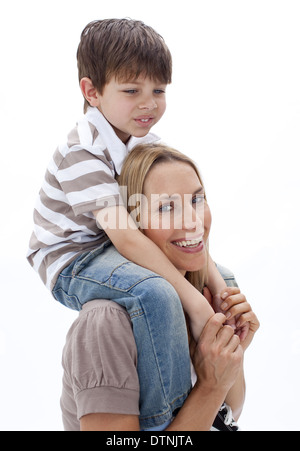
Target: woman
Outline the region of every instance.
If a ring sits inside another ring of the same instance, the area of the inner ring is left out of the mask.
[[[164,423],[157,430],[210,430],[223,401],[231,406],[235,420],[239,417],[244,402],[245,386],[243,371],[243,353],[251,342],[259,324],[248,303],[237,287],[228,287],[220,299],[212,299],[205,286],[206,280],[207,250],[211,219],[210,211],[206,201],[203,184],[196,167],[190,159],[175,150],[159,145],[136,146],[125,161],[119,181],[120,186],[126,186],[129,211],[142,230],[165,254],[173,264],[194,286],[203,291],[216,310],[222,310],[226,315],[218,313],[209,320],[197,344],[190,342],[191,355],[195,371],[194,386],[184,404],[172,422]],[[63,357],[64,373],[64,387],[61,401],[65,430],[139,430],[141,425],[139,398],[140,382],[137,376],[137,354],[129,318],[123,308],[110,301],[95,300],[87,304],[69,331]],[[151,365],[144,370],[142,385],[151,389]],[[226,319],[238,317],[238,331],[224,324]],[[157,317],[158,333],[164,326]],[[174,334],[182,333],[182,329],[174,329]],[[171,347],[173,343],[165,343]],[[137,311],[137,317],[142,313]]]

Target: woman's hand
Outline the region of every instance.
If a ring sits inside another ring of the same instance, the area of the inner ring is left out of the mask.
[[[202,389],[206,389],[208,393],[214,390],[220,390],[224,391],[224,399],[230,389],[235,382],[238,375],[243,357],[243,350],[240,344],[240,338],[235,334],[233,329],[229,326],[224,325],[226,318],[223,314],[217,313],[208,321],[203,331],[197,344],[191,340],[190,345],[191,358],[197,375],[197,381],[195,385]]]
[[[222,292],[211,301],[211,296],[209,299],[213,306],[213,308],[225,314],[228,322],[234,320],[235,332],[240,338],[243,349],[245,351],[252,341],[254,336],[260,325],[258,320],[246,298],[240,291],[239,287],[227,287]],[[206,296],[209,296],[206,287]]]
[[[240,345],[240,340],[231,327],[224,325],[226,319],[225,315],[219,313],[213,315],[206,324],[201,334],[197,345],[189,332],[190,348],[190,353],[197,376],[197,380],[186,400],[173,421],[167,429],[169,431],[209,431],[224,400],[238,377],[243,358],[243,351]]]

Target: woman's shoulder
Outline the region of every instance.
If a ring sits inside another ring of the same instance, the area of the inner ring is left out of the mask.
[[[103,300],[89,301],[83,308],[78,317],[72,325],[68,333],[62,356],[62,364],[65,376],[75,395],[80,392],[97,387],[109,387],[118,389],[123,388],[139,391],[139,383],[137,373],[137,351],[130,319],[126,311],[120,306],[111,301]]]
[[[75,332],[76,329],[80,327],[85,327],[86,323],[91,321],[100,323],[104,323],[116,320],[117,318],[125,324],[130,323],[130,318],[127,312],[123,307],[116,303],[110,300],[102,299],[96,299],[98,300],[93,300],[83,305],[82,309],[70,328],[67,337]]]
[[[94,343],[101,342],[102,346],[107,346],[111,347],[118,344],[117,342],[124,340],[124,344],[130,348],[132,352],[135,352],[135,345],[130,318],[126,310],[121,306],[112,301],[99,299],[91,301],[85,304],[80,312],[78,317],[73,323],[69,330],[66,340],[66,349],[71,341],[73,347],[76,342],[76,346],[83,346],[83,343]]]
[[[86,320],[84,319],[92,313],[98,315],[100,319],[103,315],[118,316],[122,317],[126,321],[130,322],[130,318],[125,308],[115,302],[111,300],[103,299],[99,299],[88,302],[83,305],[82,309],[79,314],[78,321]]]
[[[62,364],[64,372],[63,379],[63,388],[61,403],[65,427],[75,430],[79,430],[79,424],[76,418],[92,413],[124,413],[139,415],[139,383],[137,371],[137,351],[129,315],[122,307],[111,301],[103,300],[95,300],[87,303],[83,308],[78,317],[73,323],[67,335],[62,358]]]
[[[223,266],[216,263],[217,268],[223,278],[226,283],[227,286],[232,287],[238,287],[238,285],[234,275],[229,269]]]

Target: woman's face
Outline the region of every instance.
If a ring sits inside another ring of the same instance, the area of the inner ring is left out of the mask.
[[[211,224],[211,217],[210,210],[204,198],[204,190],[194,169],[187,163],[176,161],[157,163],[149,172],[144,183],[144,194],[145,198],[141,212],[141,227],[145,235],[155,243],[164,253],[179,271],[183,274],[187,271],[196,271],[203,268],[206,262],[206,246]]]

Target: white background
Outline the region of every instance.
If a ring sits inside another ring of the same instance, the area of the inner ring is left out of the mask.
[[[61,353],[67,331],[77,314],[58,305],[25,260],[25,256],[32,227],[32,210],[48,163],[57,145],[81,115],[83,103],[77,80],[76,51],[82,29],[91,20],[111,17],[140,19],[152,26],[164,37],[173,55],[174,65],[173,82],[168,91],[168,108],[165,116],[154,130],[167,142],[195,159],[203,176],[213,217],[210,245],[212,258],[232,270],[260,319],[261,328],[246,356],[247,399],[240,423],[244,430],[300,430],[299,407],[300,400],[299,247],[300,217],[299,213],[300,75],[300,2],[291,0],[189,0],[115,1],[109,2],[88,0],[12,1],[0,5],[1,82],[0,87],[1,203],[0,338],[0,428],[4,430],[62,430],[59,402],[61,387]]]

